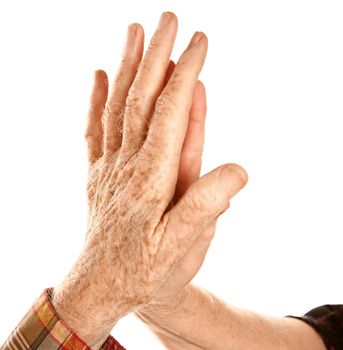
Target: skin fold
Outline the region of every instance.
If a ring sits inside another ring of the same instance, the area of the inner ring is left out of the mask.
[[[268,317],[232,307],[204,290],[189,284],[201,266],[214,234],[217,218],[229,208],[231,198],[244,187],[248,179],[246,171],[238,164],[226,163],[199,178],[204,140],[206,108],[205,86],[198,78],[206,57],[208,39],[204,33],[196,32],[176,64],[170,58],[178,27],[177,16],[169,11],[163,14],[143,58],[144,30],[139,23],[128,25],[127,39],[119,68],[109,91],[108,77],[103,70],[96,70],[85,135],[88,149],[89,168],[87,190],[89,211],[85,244],[76,262],[62,282],[55,287],[52,301],[58,313],[93,349],[99,349],[119,319],[132,311],[153,330],[168,349],[179,350],[220,349],[281,350],[292,349],[325,350],[324,345],[314,330],[301,321]]]

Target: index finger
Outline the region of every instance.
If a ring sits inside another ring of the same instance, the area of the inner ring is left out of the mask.
[[[198,77],[204,63],[207,51],[208,41],[206,35],[201,32],[195,32],[189,45],[179,59],[168,83],[156,101],[155,110],[150,125],[146,140],[141,150],[141,155],[142,159],[147,160],[151,163],[157,163],[158,167],[162,167],[167,170],[164,172],[167,183],[175,185],[180,160],[180,156],[187,129],[189,114]]]

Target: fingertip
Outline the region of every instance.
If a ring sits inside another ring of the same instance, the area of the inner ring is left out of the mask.
[[[178,22],[178,18],[176,14],[174,12],[170,11],[165,11],[164,13],[169,15],[170,16],[171,16],[173,21]]]
[[[239,189],[243,188],[247,183],[248,181],[248,174],[246,170],[243,167],[236,163],[229,163],[225,165],[224,164],[222,172],[224,176],[228,176],[232,177],[233,175],[238,179],[240,184],[240,188]]]
[[[94,107],[102,106],[105,104],[108,94],[108,79],[107,75],[105,71],[101,69],[98,69],[94,71],[94,80],[92,89],[90,97],[91,101],[91,106]]]
[[[144,33],[144,29],[142,25],[141,24],[137,22],[133,22],[132,24],[131,22],[131,25],[136,27],[136,31],[138,31],[135,33],[141,32],[139,33]]]
[[[205,47],[207,51],[208,45],[208,38],[207,34],[201,31],[197,32],[200,33],[201,37],[201,45]]]
[[[206,33],[202,32],[201,32],[203,36],[203,37],[202,41],[203,39],[206,43],[207,46],[208,44],[208,37]]]
[[[176,30],[177,32],[178,28],[178,18],[174,12],[168,11],[164,11],[163,13],[162,11],[160,18],[163,18],[161,17],[166,16],[168,19],[168,25],[173,26]]]
[[[128,28],[132,27],[130,28],[134,29],[134,34],[131,36],[135,38],[135,41],[141,42],[144,41],[144,28],[141,24],[137,22],[132,22],[128,27]]]
[[[94,75],[95,79],[99,78],[104,71],[101,69],[97,69],[94,71]]]
[[[98,69],[94,71],[94,80],[95,84],[100,84],[98,83],[104,82],[108,87],[108,79],[107,75],[105,71],[101,69]]]
[[[141,61],[144,49],[144,47],[145,35],[143,26],[139,23],[135,22],[129,25],[129,28],[132,28],[131,33],[130,35],[130,31],[129,29],[128,34],[125,45],[124,45],[122,53],[123,58],[126,57],[135,62],[137,61],[137,64]]]
[[[237,193],[241,191],[246,184],[248,180],[248,175],[244,168],[239,165],[235,163],[229,163],[219,167],[219,178],[220,178],[219,182],[221,187],[223,191],[223,195],[222,199],[226,202],[230,201]]]

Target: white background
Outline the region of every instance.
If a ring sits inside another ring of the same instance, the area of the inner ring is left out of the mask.
[[[195,281],[232,304],[272,315],[302,314],[315,306],[326,303],[343,303],[342,267],[343,129],[343,49],[343,1],[317,0],[163,1],[13,1],[0,2],[0,131],[1,170],[0,175],[0,344],[5,339],[44,288],[56,285],[68,271],[82,247],[86,224],[86,197],[85,192],[87,165],[84,133],[88,103],[94,69],[104,68],[112,81],[116,71],[128,24],[137,21],[145,27],[147,41],[151,36],[162,11],[171,10],[179,16],[179,31],[172,57],[176,62],[195,30],[202,30],[208,35],[210,48],[201,77],[207,87],[208,103],[206,138],[202,174],[225,162],[237,162],[249,172],[249,183],[232,201],[230,210],[219,219],[217,233],[204,265]],[[119,322],[112,333],[128,349],[164,349],[153,335],[132,315]]]

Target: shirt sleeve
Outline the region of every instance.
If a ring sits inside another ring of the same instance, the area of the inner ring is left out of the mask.
[[[89,346],[60,318],[55,310],[51,301],[52,288],[47,288],[39,297],[17,326],[12,332],[0,349],[3,350],[92,350]],[[110,335],[101,347],[100,350],[126,350]]]
[[[295,316],[285,316],[287,317],[291,317],[299,319],[305,322],[314,328],[323,340],[328,350],[343,350],[343,305],[323,305],[313,309],[308,312],[303,316],[299,317]]]

